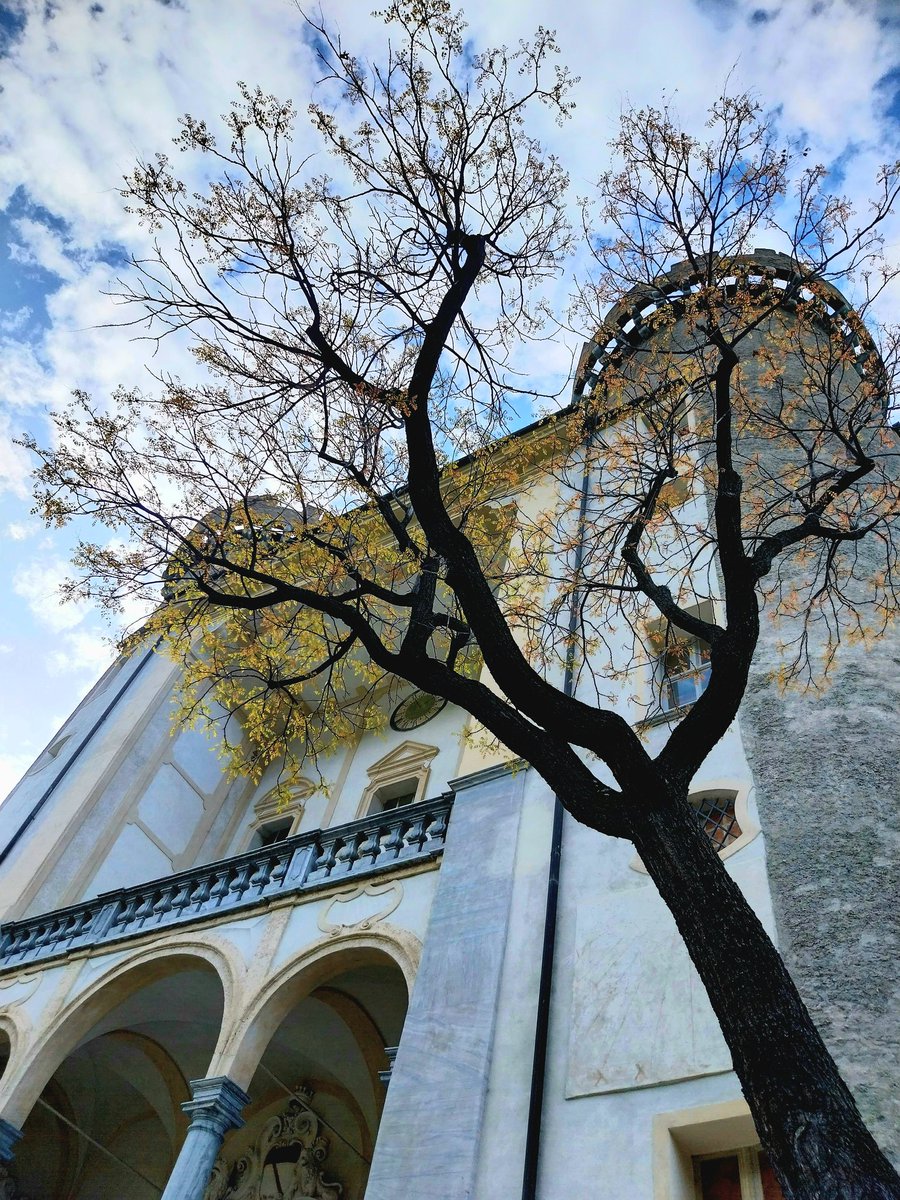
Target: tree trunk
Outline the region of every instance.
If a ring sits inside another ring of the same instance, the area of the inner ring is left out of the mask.
[[[673,796],[666,807],[641,805],[633,833],[636,849],[676,922],[718,1018],[758,1132],[788,1200],[900,1200],[900,1177],[879,1149],[862,1120],[852,1096],[817,1031],[779,955],[741,891],[728,874],[685,796]]]

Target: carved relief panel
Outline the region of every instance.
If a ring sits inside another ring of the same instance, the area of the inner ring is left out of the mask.
[[[340,1183],[326,1181],[323,1169],[328,1152],[328,1139],[322,1134],[320,1119],[305,1102],[305,1096],[312,1097],[312,1091],[297,1089],[304,1100],[291,1099],[281,1112],[267,1122],[250,1149],[233,1162],[221,1156],[215,1163],[205,1200],[339,1200],[344,1189]]]

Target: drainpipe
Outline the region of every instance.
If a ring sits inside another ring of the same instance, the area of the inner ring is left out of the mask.
[[[44,791],[5,847],[0,852],[0,867],[5,862],[47,802],[106,720],[129,686],[142,670],[162,641],[160,637],[147,651],[137,666],[119,688],[112,699],[81,741],[71,756],[50,784]]]
[[[557,793],[554,798],[554,813],[551,840],[542,950],[534,1040],[532,1071],[523,1170],[522,1200],[536,1200],[545,1077],[546,1076],[553,966],[556,940],[564,809]],[[593,440],[592,430],[585,444],[585,465],[582,479],[574,567],[576,583],[582,572],[590,478],[589,454]],[[566,655],[563,688],[564,695],[570,696],[574,693],[575,641],[578,625],[578,591],[576,586],[572,595],[569,618],[569,642]]]

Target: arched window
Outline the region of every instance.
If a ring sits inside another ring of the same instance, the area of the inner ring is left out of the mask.
[[[759,832],[759,826],[750,814],[749,803],[750,788],[745,782],[729,782],[718,786],[710,786],[691,793],[688,797],[697,814],[698,819],[722,858],[727,858],[751,842]],[[631,868],[642,873],[647,871],[639,857],[635,856],[630,863]]]
[[[728,791],[708,791],[691,796],[691,801],[695,806],[705,831],[719,851],[724,850],[742,836],[742,830],[736,814],[737,792]]]

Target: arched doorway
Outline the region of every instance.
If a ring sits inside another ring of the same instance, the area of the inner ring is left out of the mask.
[[[188,1080],[205,1077],[223,1023],[223,986],[215,969],[199,958],[182,956],[117,977],[91,999],[91,1008],[102,1012],[59,1064],[25,1122],[11,1171],[18,1193],[30,1200],[99,1200],[126,1196],[131,1200],[156,1200],[162,1193],[189,1124],[179,1105],[189,1098]]]
[[[400,968],[384,954],[373,954],[365,961],[349,961],[335,954],[332,973],[316,970],[316,986],[309,992],[302,972],[282,986],[297,996],[268,1041],[247,1089],[251,1102],[245,1110],[246,1127],[227,1136],[206,1200],[260,1200],[282,1196],[313,1195],[328,1200],[363,1200],[385,1094],[385,1076],[391,1064],[384,1048],[398,1045],[408,1004],[407,984]]]

